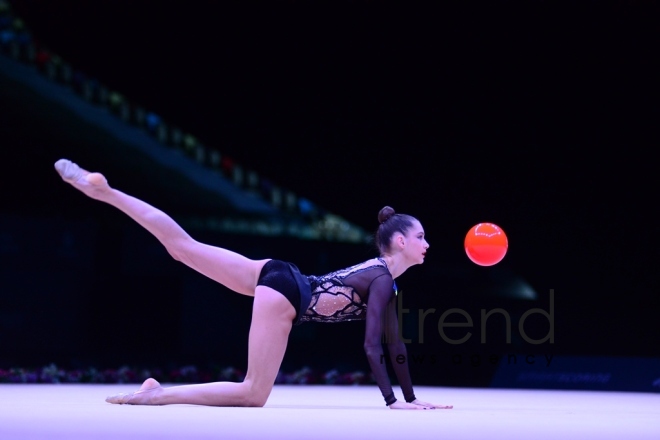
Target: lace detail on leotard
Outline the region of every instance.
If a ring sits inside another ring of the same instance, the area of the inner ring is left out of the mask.
[[[385,263],[380,259],[373,259],[362,263],[321,276],[308,276],[312,291],[310,304],[300,321],[330,322],[340,322],[366,319],[366,311],[369,287],[375,278],[385,275],[390,275]]]

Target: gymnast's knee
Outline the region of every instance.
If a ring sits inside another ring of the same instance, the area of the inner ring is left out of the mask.
[[[243,382],[245,389],[245,393],[243,397],[241,406],[250,407],[263,407],[266,403],[270,394],[270,390],[256,388],[250,381]]]
[[[252,397],[247,398],[242,406],[247,407],[264,407],[267,401],[267,397],[263,398],[255,396],[250,396]]]

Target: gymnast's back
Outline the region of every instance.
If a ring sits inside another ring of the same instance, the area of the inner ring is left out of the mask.
[[[340,322],[366,319],[366,308],[370,295],[376,294],[390,298],[395,294],[393,278],[383,258],[374,258],[353,266],[326,274],[322,276],[307,276],[311,287],[311,300],[309,306],[300,318],[300,322]]]

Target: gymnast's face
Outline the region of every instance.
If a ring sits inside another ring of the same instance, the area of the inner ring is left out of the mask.
[[[415,220],[407,231],[404,237],[404,244],[403,251],[407,259],[413,264],[422,264],[426,255],[426,252],[430,245],[426,240],[424,229],[419,221]]]

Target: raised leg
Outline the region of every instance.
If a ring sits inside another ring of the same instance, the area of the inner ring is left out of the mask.
[[[112,396],[105,400],[111,403],[142,405],[191,404],[213,406],[243,406],[260,407],[265,405],[271,392],[282,362],[296,311],[286,298],[278,292],[268,287],[258,286],[256,290],[249,338],[248,369],[245,380],[241,383],[223,382],[177,386],[162,388],[154,379],[147,379],[137,393]]]
[[[136,198],[110,187],[105,177],[99,173],[90,173],[69,160],[61,159],[54,164],[62,179],[90,197],[109,204],[121,210],[155,236],[173,257],[206,276],[241,294],[253,296],[261,269],[268,260],[252,260],[235,252],[201,243],[195,240],[187,233],[170,217],[160,210]]]
[[[106,399],[109,403],[162,405],[167,404],[192,404],[218,406],[264,406],[270,394],[284,355],[296,310],[282,294],[268,287],[256,285],[261,268],[269,260],[251,260],[239,254],[220,248],[205,245],[194,240],[171,218],[163,212],[144,202],[110,187],[104,176],[98,173],[90,173],[65,159],[56,162],[55,167],[64,180],[88,196],[109,204],[121,210],[154,235],[166,248],[172,256],[203,274],[240,293],[254,296],[253,312],[249,338],[248,369],[245,380],[241,383],[221,382],[163,388],[155,379],[147,379],[137,393],[113,396]]]

